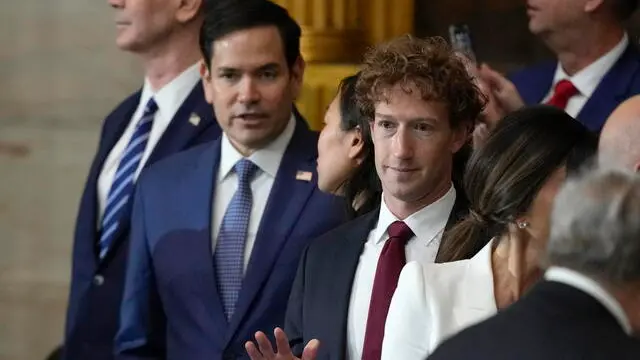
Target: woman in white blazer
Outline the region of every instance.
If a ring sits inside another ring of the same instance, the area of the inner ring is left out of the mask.
[[[484,145],[472,155],[465,172],[464,187],[470,202],[470,215],[447,233],[448,241],[443,241],[439,257],[448,263],[421,265],[415,262],[408,263],[403,269],[387,316],[381,359],[424,360],[443,340],[465,328],[486,319],[515,301],[541,276],[538,261],[548,236],[550,206],[557,191],[567,174],[596,152],[597,140],[585,127],[561,110],[545,106],[537,106],[514,112],[499,123]],[[467,253],[476,253],[471,259],[462,260]]]

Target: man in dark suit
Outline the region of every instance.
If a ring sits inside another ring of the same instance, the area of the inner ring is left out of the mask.
[[[120,303],[123,291],[131,207],[137,177],[156,161],[176,152],[219,137],[221,131],[205,98],[199,74],[198,61],[200,57],[197,38],[202,16],[200,12],[202,0],[186,0],[175,6],[158,5],[153,2],[110,0],[110,5],[115,11],[115,20],[118,32],[116,41],[119,47],[140,57],[145,70],[145,79],[143,87],[123,101],[104,121],[97,153],[92,163],[81,201],[76,224],[73,251],[73,266],[64,344],[64,360],[113,359],[113,341],[118,325]]]
[[[305,122],[294,114],[293,102],[300,90],[304,71],[304,62],[300,54],[300,27],[282,7],[266,0],[235,0],[220,2],[206,11],[200,39],[201,50],[205,60],[202,69],[207,100],[212,103],[223,133],[221,138],[159,162],[144,175],[140,182],[134,207],[129,264],[121,313],[121,325],[115,342],[119,359],[170,359],[213,360],[246,358],[243,345],[255,332],[283,325],[287,302],[301,253],[310,240],[341,224],[346,215],[344,202],[337,197],[319,192],[316,181],[317,133],[310,131]]]
[[[482,109],[483,104],[478,90],[467,74],[465,66],[442,39],[435,38],[423,40],[407,36],[378,46],[366,54],[356,90],[364,113],[370,120],[371,134],[374,143],[376,168],[383,188],[383,200],[378,209],[343,225],[314,241],[304,252],[292,291],[287,311],[286,332],[294,349],[290,350],[282,330],[277,330],[279,356],[283,359],[304,355],[304,359],[379,359],[386,315],[402,267],[406,261],[432,262],[437,259],[442,232],[464,214],[466,207],[461,200],[465,197],[452,186],[453,154],[459,150],[468,138],[470,128]],[[273,359],[274,351],[264,339],[264,334],[257,334],[258,347],[248,342],[247,349],[253,359]]]
[[[512,360],[546,359],[553,360],[640,359],[640,340],[631,336],[640,334],[640,239],[640,178],[632,172],[610,171],[592,172],[580,179],[571,180],[562,188],[555,201],[552,217],[550,238],[547,250],[548,268],[542,281],[535,286],[520,300],[488,320],[467,329],[444,342],[428,359],[435,360],[460,360],[473,359]]]
[[[548,103],[560,107],[593,131],[600,131],[609,114],[626,98],[640,93],[640,53],[636,41],[625,32],[624,23],[636,9],[639,0],[606,0],[591,4],[566,0],[528,0],[529,29],[532,33],[541,38],[557,57],[557,61],[549,61],[511,74],[510,81],[485,65],[481,69],[480,73],[488,85],[499,107],[508,112],[524,104]]]

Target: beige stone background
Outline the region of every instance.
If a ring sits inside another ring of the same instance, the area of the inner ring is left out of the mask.
[[[100,125],[106,113],[127,93],[135,89],[140,82],[140,73],[133,58],[119,52],[113,43],[114,29],[111,22],[112,13],[106,1],[50,0],[2,0],[0,4],[0,360],[41,360],[61,339],[67,297],[72,229],[80,194],[90,161],[95,152]]]

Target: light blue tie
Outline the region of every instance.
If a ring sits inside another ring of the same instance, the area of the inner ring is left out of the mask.
[[[154,116],[158,108],[158,106],[152,97],[148,102],[141,118],[137,124],[131,139],[127,146],[121,159],[116,173],[108,194],[104,215],[101,224],[101,234],[99,244],[99,258],[103,259],[112,245],[119,227],[123,222],[123,216],[131,206],[133,192],[135,183],[135,175],[145,150],[153,123]]]
[[[218,289],[221,295],[224,311],[228,321],[233,315],[243,279],[244,257],[244,251],[252,204],[251,181],[258,167],[248,159],[242,159],[234,166],[238,179],[238,187],[227,208],[221,224],[214,255]]]

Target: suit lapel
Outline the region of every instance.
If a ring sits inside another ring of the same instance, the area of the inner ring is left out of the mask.
[[[300,171],[314,174],[315,162],[315,141],[311,141],[311,133],[304,123],[297,121],[293,136],[284,154],[261,220],[258,232],[239,296],[234,315],[232,316],[229,330],[231,335],[235,332],[248,312],[252,303],[269,276],[272,268],[282,249],[286,243],[309,197],[316,188],[316,179],[309,181],[296,179],[296,175]]]
[[[190,94],[180,107],[171,121],[169,125],[156,145],[143,168],[147,168],[160,159],[185,148],[196,136],[208,128],[213,125],[217,126],[212,117],[213,111],[211,107],[203,101],[203,91],[201,82],[198,82]],[[129,231],[132,206],[128,206],[123,215],[123,222],[116,232],[114,244],[109,248],[107,255],[102,263],[107,263],[125,237],[124,235]],[[200,118],[199,124],[195,126],[189,122],[192,113],[196,115]],[[204,103],[195,108],[198,102]]]
[[[494,294],[493,276],[491,266],[491,257],[494,241],[492,240],[479,251],[475,256],[468,260],[465,275],[463,280],[459,285],[464,292],[468,294],[474,294],[471,296],[461,296],[456,298],[457,301],[452,305],[455,320],[458,325],[457,328],[464,328],[481,321],[497,312]]]
[[[78,219],[78,226],[86,227],[87,237],[93,240],[90,245],[93,254],[92,259],[97,261],[98,257],[98,250],[97,245],[99,240],[98,221],[98,199],[97,186],[102,167],[112,149],[124,132],[128,125],[137,107],[141,94],[140,90],[129,97],[122,103],[105,119],[104,126],[101,136],[102,138],[98,151],[89,173],[89,177],[87,181],[87,187],[83,196],[83,202],[87,200],[87,203],[83,203]]]
[[[605,120],[618,104],[628,97],[629,86],[634,76],[640,68],[640,62],[638,59],[638,51],[635,45],[630,44],[621,57],[604,77],[599,84],[594,92],[581,110],[577,117],[583,124],[593,131],[600,131]]]
[[[197,217],[204,216],[196,222],[208,224],[205,231],[199,232],[195,241],[201,243],[193,249],[202,249],[196,253],[179,260],[180,261],[200,261],[204,263],[205,272],[204,278],[206,286],[202,286],[199,290],[201,296],[196,300],[204,308],[208,310],[212,320],[219,332],[219,336],[212,336],[212,341],[217,341],[222,349],[225,345],[224,341],[227,330],[227,321],[219,294],[213,256],[211,223],[216,182],[216,177],[220,162],[220,139],[216,139],[198,161],[196,170],[186,177],[180,185],[180,194],[185,194],[175,200],[181,202],[175,206],[182,209],[187,209]]]
[[[529,105],[537,104],[541,103],[544,98],[550,90],[557,65],[557,62],[549,62],[543,64],[530,73],[527,73],[527,77],[521,84],[518,90],[524,102]]]
[[[177,112],[166,130],[163,134],[153,151],[145,167],[168,155],[186,148],[193,139],[212,126],[218,126],[213,116],[213,110],[211,106],[203,100],[204,95],[203,90],[202,83],[199,81]]]
[[[347,325],[351,295],[355,275],[364,246],[370,232],[376,225],[380,209],[378,208],[344,225],[350,230],[344,232],[341,241],[332,243],[336,245],[332,249],[333,254],[326,258],[335,260],[325,266],[322,278],[329,283],[322,287],[331,291],[324,294],[325,298],[317,300],[317,304],[325,308],[330,304],[331,311],[327,311],[325,329],[333,329],[337,331],[333,335],[332,348],[328,349],[328,353],[340,359],[344,359],[346,353]]]

